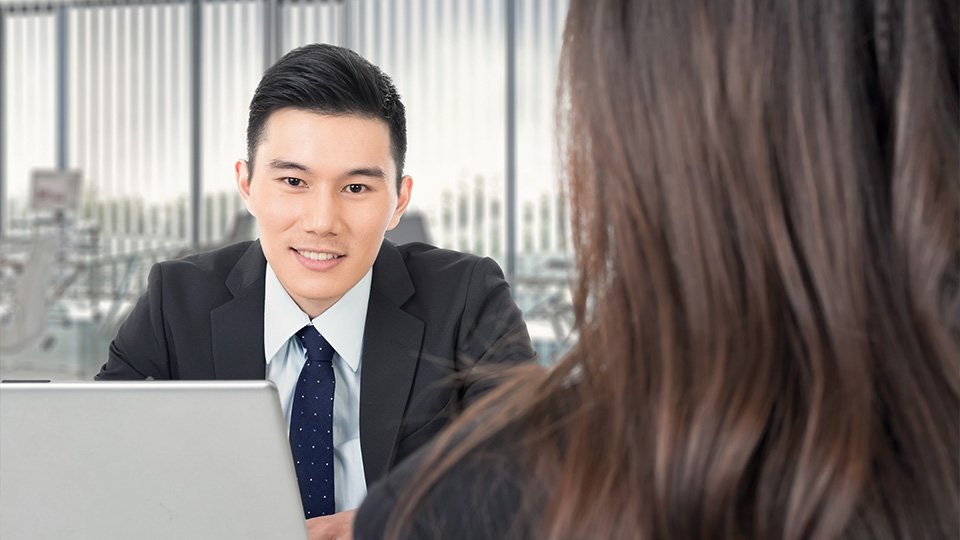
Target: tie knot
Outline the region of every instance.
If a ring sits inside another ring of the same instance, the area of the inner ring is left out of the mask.
[[[297,337],[301,344],[305,349],[308,360],[314,360],[320,362],[331,362],[333,355],[333,348],[328,342],[316,329],[313,325],[307,325],[297,332]]]

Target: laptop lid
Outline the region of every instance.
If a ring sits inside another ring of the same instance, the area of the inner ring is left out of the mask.
[[[149,381],[145,382],[51,383],[0,383],[0,538],[63,539],[306,538],[305,524],[290,449],[275,386],[266,381],[222,382]]]

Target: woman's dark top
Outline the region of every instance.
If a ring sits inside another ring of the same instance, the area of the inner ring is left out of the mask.
[[[500,436],[471,452],[444,474],[417,505],[410,522],[401,535],[404,539],[493,539],[530,538],[533,512],[520,510],[522,489],[530,489],[530,478],[513,444],[502,444],[506,437]],[[372,486],[356,517],[353,534],[357,540],[379,540],[384,537],[386,525],[391,513],[412,486],[416,485],[418,472],[425,455],[434,448],[432,444],[415,453],[381,481]]]

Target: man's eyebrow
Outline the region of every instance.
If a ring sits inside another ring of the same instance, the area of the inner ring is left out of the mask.
[[[274,169],[287,170],[296,170],[311,173],[311,169],[305,165],[296,162],[280,159],[274,159],[269,162],[269,166]]]
[[[376,179],[386,180],[387,176],[385,171],[382,168],[374,166],[375,167],[360,167],[351,169],[342,176],[349,177],[359,176],[368,177]]]

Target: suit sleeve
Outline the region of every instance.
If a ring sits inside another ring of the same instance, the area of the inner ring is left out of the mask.
[[[155,379],[167,379],[171,378],[162,302],[162,265],[156,264],[150,269],[147,291],[142,295],[110,344],[107,361],[96,376],[94,380],[141,380],[151,377]]]
[[[474,267],[470,277],[458,339],[458,362],[466,372],[461,397],[463,405],[468,405],[492,386],[490,375],[501,369],[536,359],[521,311],[512,298],[509,285],[497,263],[489,258],[481,258]]]

